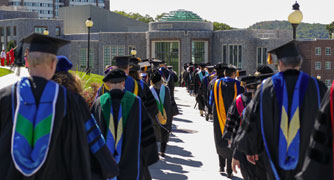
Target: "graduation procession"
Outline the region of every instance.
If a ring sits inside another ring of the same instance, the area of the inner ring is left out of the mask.
[[[267,56],[261,56],[261,64],[256,63],[256,69],[252,71],[234,61],[217,60],[213,63],[208,60],[197,61],[193,59],[182,60],[175,63],[170,59],[140,57],[136,55],[136,49],[132,47],[130,55],[116,54],[107,66],[103,61],[100,75],[92,73],[89,64],[90,60],[88,51],[87,66],[85,70],[75,68],[76,62],[70,57],[60,53],[60,48],[67,48],[71,41],[61,36],[52,36],[33,32],[20,40],[18,45],[8,52],[8,62],[5,56],[6,52],[1,52],[1,67],[10,73],[0,77],[0,180],[186,180],[220,180],[228,179],[261,180],[312,180],[317,179],[334,180],[334,82],[329,86],[318,77],[314,77],[301,70],[305,60],[301,51],[303,47],[295,38],[265,51]],[[235,52],[241,52],[238,46]]]

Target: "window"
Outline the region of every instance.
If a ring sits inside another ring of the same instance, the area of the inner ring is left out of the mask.
[[[13,36],[16,36],[17,34],[17,30],[15,25],[13,28]]]
[[[326,79],[325,81],[325,85],[329,87],[331,86],[331,80],[330,79]]]
[[[106,65],[111,65],[111,59],[112,61],[111,56],[111,46],[103,46],[103,57],[104,67],[108,66]]]
[[[326,70],[330,70],[331,68],[331,62],[330,61],[326,61],[325,64],[325,66]]]
[[[61,28],[60,27],[56,27],[55,31],[56,33],[55,34],[56,36],[60,36],[61,34]]]
[[[242,62],[242,46],[240,45],[229,45],[229,55],[227,56],[226,50],[224,53],[224,48],[225,44],[223,47],[223,62],[234,65],[235,66],[239,68],[241,68]],[[226,59],[224,62],[224,56],[227,57],[229,57],[228,62]],[[227,49],[226,47],[225,49]]]
[[[222,54],[223,52],[222,59],[223,57],[222,61],[223,59],[223,63],[227,63],[227,55],[228,57],[227,52],[227,45],[223,45],[223,47]]]
[[[154,58],[161,60],[163,60],[169,65],[173,66],[173,68],[178,74],[179,72],[179,64],[180,56],[179,58],[180,52],[180,42],[171,40],[172,41],[153,41],[152,44],[152,52],[151,57]]]
[[[80,48],[79,56],[80,68],[86,68],[87,66],[87,48]],[[93,68],[94,66],[93,62],[94,58],[94,50],[92,47],[90,50],[89,65],[90,68]]]
[[[131,55],[131,51],[134,49],[136,49],[136,46],[132,45],[129,45],[128,48],[128,55]]]
[[[315,62],[315,70],[321,70],[321,62]]]
[[[112,45],[111,48],[111,59],[112,59],[116,56],[124,56],[125,54],[125,46],[123,45]],[[114,63],[116,62],[112,62],[112,65],[116,64]]]
[[[11,27],[9,26],[7,27],[6,28],[6,34],[7,36],[11,36]]]
[[[321,55],[321,47],[316,47],[315,50],[315,55]]]
[[[35,26],[34,28],[34,32],[37,33],[43,34],[43,31],[48,28],[44,26]]]
[[[208,41],[192,41],[192,62],[197,63],[203,63],[208,61],[208,51],[207,53],[208,45]]]
[[[331,48],[330,47],[326,47],[325,52],[326,55],[331,55]]]
[[[259,47],[257,49],[257,66],[260,65],[266,65],[267,63],[267,48],[263,48]]]

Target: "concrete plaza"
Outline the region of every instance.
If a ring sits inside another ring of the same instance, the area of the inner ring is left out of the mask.
[[[200,116],[199,111],[194,109],[195,102],[195,98],[191,96],[187,93],[185,88],[176,88],[175,93],[176,101],[180,110],[181,114],[175,117],[174,117],[172,133],[166,152],[166,157],[161,159],[159,162],[150,167],[150,171],[153,179],[166,180],[204,180],[202,179],[211,180],[221,180],[228,179],[225,174],[222,175],[218,173],[219,166],[217,153],[215,148],[213,132],[213,125],[212,121],[205,121],[205,118]],[[242,179],[241,173],[239,172],[232,178],[235,180]]]

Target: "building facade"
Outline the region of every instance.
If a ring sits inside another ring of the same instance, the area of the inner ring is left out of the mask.
[[[298,42],[298,46],[300,51],[303,58],[302,70],[312,76],[321,78],[322,81],[329,87],[334,79],[334,39],[315,39],[317,40],[299,41]]]
[[[48,19],[58,18],[59,14],[59,9],[62,7],[78,6],[87,5],[91,5],[109,10],[110,6],[109,0],[0,0],[0,6],[10,6],[16,8],[24,8],[28,11],[30,12],[34,12],[38,13],[39,18]]]
[[[132,48],[136,48],[137,52],[137,56],[143,59],[160,59],[173,66],[175,71],[179,73],[183,70],[183,64],[191,62],[197,63],[204,62],[209,62],[213,64],[220,62],[225,62],[246,70],[249,73],[254,73],[257,65],[266,64],[267,55],[267,51],[285,43],[292,39],[292,32],[289,30],[264,30],[240,29],[225,31],[213,31],[213,26],[211,22],[206,22],[193,12],[182,10],[173,11],[165,15],[159,22],[155,22],[148,24],[138,22],[111,12],[99,9],[93,6],[83,6],[79,7],[69,7],[60,9],[60,17],[69,17],[64,19],[64,27],[65,37],[73,42],[62,53],[69,56],[70,58],[79,69],[85,69],[87,61],[87,29],[84,25],[85,18],[92,16],[94,23],[91,36],[91,47],[90,64],[94,64],[93,72],[102,74],[106,65],[112,64],[111,60],[114,56],[121,55],[129,55]],[[98,18],[102,16],[105,17],[101,23]],[[97,19],[96,24],[94,19]]]

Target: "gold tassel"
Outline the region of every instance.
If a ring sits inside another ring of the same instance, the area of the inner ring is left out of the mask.
[[[269,64],[273,64],[273,62],[272,57],[270,53],[268,53],[267,63]]]
[[[239,70],[237,70],[236,75],[238,78],[239,76]]]

